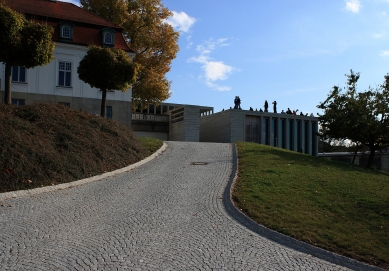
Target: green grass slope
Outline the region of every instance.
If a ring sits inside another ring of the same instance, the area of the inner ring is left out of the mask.
[[[23,189],[28,189],[73,181],[121,168],[141,160],[160,147],[163,142],[151,139],[142,139],[143,144],[135,137],[131,129],[114,121],[109,120],[84,112],[78,111],[54,104],[37,104],[35,105],[19,107],[6,105],[0,105],[0,192],[13,191]]]
[[[238,142],[239,178],[234,188],[233,197],[238,207],[249,216],[262,225],[311,244],[359,260],[388,269],[389,268],[389,174],[381,171],[371,170],[340,162],[333,161],[258,144]]]

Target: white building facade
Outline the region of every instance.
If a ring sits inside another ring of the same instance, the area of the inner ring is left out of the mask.
[[[58,1],[46,0],[9,0],[10,7],[25,14],[26,18],[32,18],[37,22],[43,21],[54,28],[53,40],[56,44],[53,54],[55,59],[47,65],[28,69],[21,67],[13,67],[11,79],[11,96],[13,104],[22,105],[51,102],[59,103],[72,108],[96,114],[100,113],[102,93],[99,89],[93,88],[78,78],[77,67],[87,51],[87,46],[92,44],[104,47],[113,47],[125,50],[131,56],[135,55],[128,47],[121,32],[122,28],[107,21],[72,4]],[[131,127],[131,108],[132,92],[130,88],[126,92],[118,91],[108,91],[106,100],[107,117]],[[3,102],[5,85],[5,65],[0,63],[0,101]]]

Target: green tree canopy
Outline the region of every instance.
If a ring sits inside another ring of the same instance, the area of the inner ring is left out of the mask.
[[[367,167],[373,166],[375,151],[381,149],[389,147],[389,134],[388,130],[389,124],[389,74],[385,76],[384,83],[374,90],[370,88],[364,92],[357,92],[357,83],[360,77],[360,73],[355,73],[351,70],[349,75],[347,75],[347,88],[342,89],[335,85],[325,101],[316,106],[324,111],[323,115],[319,115],[319,122],[321,126],[321,136],[324,138],[340,140],[350,140],[358,144],[366,145],[370,151]]]
[[[51,62],[53,58],[52,52],[54,51],[55,44],[52,39],[53,28],[50,26],[29,21],[21,14],[4,5],[0,4],[0,61],[5,63],[5,98],[4,100],[6,104],[11,104],[11,70],[12,66],[23,66],[27,68],[31,68],[37,66],[45,65]]]
[[[134,60],[139,66],[139,71],[137,75],[137,80],[132,88],[133,104],[135,106],[148,103],[159,103],[170,97],[170,83],[165,76],[170,69],[171,62],[176,56],[179,49],[178,44],[178,39],[179,33],[174,31],[173,27],[166,22],[167,18],[172,15],[170,11],[162,5],[161,0],[79,0],[83,8],[124,27],[124,36],[129,46],[136,54]]]
[[[132,63],[131,59],[124,50],[112,48],[103,48],[95,46],[90,46],[85,56],[81,61],[77,70],[80,79],[87,83],[92,87],[100,89],[102,92],[101,116],[105,117],[106,107],[106,94],[108,90],[117,90],[126,91],[136,80],[137,68],[137,64]]]

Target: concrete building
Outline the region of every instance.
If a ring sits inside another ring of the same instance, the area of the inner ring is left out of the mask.
[[[227,143],[240,141],[253,142],[274,146],[294,151],[317,156],[318,152],[318,140],[317,136],[318,126],[317,118],[313,117],[287,114],[268,113],[255,111],[231,109],[215,113],[212,107],[191,105],[175,104],[166,104],[164,103],[158,106],[150,105],[145,109],[136,111],[132,113],[133,124],[132,127],[136,134],[145,136],[156,137],[163,140],[203,142],[216,142]]]
[[[306,116],[260,112],[256,111],[232,109],[200,117],[200,142],[234,142],[238,141],[253,142],[282,148],[311,155],[317,156],[318,152],[318,142],[317,138],[318,124],[317,118]]]
[[[89,12],[73,4],[54,0],[7,0],[6,4],[15,10],[23,14],[30,20],[52,26],[54,30],[52,39],[56,44],[54,51],[54,60],[46,66],[40,66],[30,69],[22,67],[13,67],[11,89],[12,103],[20,105],[47,102],[59,103],[78,110],[86,111],[96,114],[100,114],[101,99],[102,95],[101,91],[88,85],[78,78],[77,67],[87,51],[87,46],[91,44],[103,47],[112,47],[124,50],[130,56],[136,55],[128,46],[122,34],[123,28]],[[107,93],[106,111],[107,117],[131,126],[131,116],[132,94],[130,88],[126,92],[118,91],[111,91]],[[0,62],[0,103],[4,100],[5,77],[5,65]]]
[[[167,103],[163,103],[157,106],[150,104],[146,106],[146,108],[142,110],[136,110],[132,112],[132,128],[137,136],[146,136],[158,138],[162,140],[183,141],[199,142],[200,128],[200,117],[204,115],[208,115],[213,113],[213,107],[190,105]]]

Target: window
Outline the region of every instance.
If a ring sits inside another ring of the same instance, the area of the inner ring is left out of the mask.
[[[103,47],[112,47],[114,46],[115,38],[115,31],[113,29],[109,28],[103,28],[102,31],[102,39]]]
[[[25,105],[25,100],[23,99],[16,99],[12,98],[11,101],[12,105],[23,106]]]
[[[104,36],[104,43],[109,44],[113,44],[113,37],[112,33],[108,32],[106,32]]]
[[[59,104],[64,106],[70,108],[70,103],[66,102],[58,102]]]
[[[71,87],[71,78],[72,68],[72,64],[71,62],[59,61],[59,67],[58,82],[58,86]]]
[[[62,29],[62,37],[65,38],[71,38],[70,31],[70,27],[68,26],[63,26]]]
[[[60,41],[63,42],[72,42],[73,40],[73,33],[74,25],[68,22],[61,22],[59,23],[60,31]]]
[[[21,82],[25,83],[26,81],[26,68],[21,66],[13,66],[12,69],[11,74],[12,82]]]
[[[108,119],[112,119],[112,112],[113,114],[112,110],[112,106],[106,106],[106,118]]]

